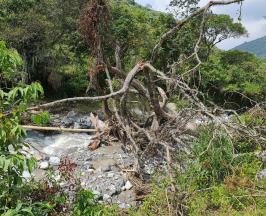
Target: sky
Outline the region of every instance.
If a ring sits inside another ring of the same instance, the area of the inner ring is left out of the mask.
[[[243,37],[236,39],[228,39],[224,41],[218,45],[219,48],[227,50],[232,48],[245,42],[253,40],[261,37],[266,36],[266,0],[245,0],[243,4],[242,11],[242,23],[248,31],[248,36]],[[212,7],[214,12],[220,14],[227,14],[234,18],[236,22],[239,14],[239,7],[238,3],[233,5],[221,6]],[[153,9],[161,11],[166,11],[169,4],[170,0],[137,0],[135,1],[145,6],[148,4],[152,6]],[[204,6],[210,0],[201,0],[200,3],[201,6]]]

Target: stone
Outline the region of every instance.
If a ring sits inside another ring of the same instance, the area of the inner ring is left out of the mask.
[[[155,169],[154,165],[150,164],[146,164],[144,167],[144,172],[149,175],[150,175],[154,174],[155,170]]]
[[[261,152],[260,157],[262,161],[262,162],[266,162],[266,151],[262,151],[264,152]]]
[[[49,166],[49,162],[47,161],[42,161],[39,166],[40,169],[45,169],[43,170],[48,169]]]
[[[124,209],[130,208],[131,206],[130,205],[125,203],[121,203],[120,205],[119,203],[119,208]]]
[[[74,111],[70,111],[67,115],[68,118],[73,118],[77,115]]]
[[[83,164],[82,168],[85,170],[93,169],[93,164],[91,162],[87,161]]]
[[[257,173],[257,179],[261,180],[265,180],[266,178],[266,169],[263,170]]]
[[[93,174],[95,170],[93,169],[88,169],[87,172],[91,174]]]
[[[107,189],[110,191],[109,195],[112,196],[118,192],[115,186],[113,185],[112,185]]]
[[[113,178],[114,177],[114,173],[108,173],[107,176],[109,178]]]
[[[44,158],[40,155],[38,154],[34,156],[37,161],[40,161]]]
[[[94,190],[92,192],[94,196],[95,200],[96,199],[102,198],[100,197],[102,196],[100,191]]]
[[[64,119],[61,120],[61,124],[64,126],[68,127],[73,124],[73,120],[69,118],[66,116],[62,118]]]
[[[74,122],[74,124],[73,128],[76,129],[81,129],[82,128],[80,124],[76,122]]]
[[[193,131],[193,132],[197,130],[198,126],[196,123],[192,122],[188,122],[185,127],[185,129],[189,131]]]
[[[103,172],[107,172],[111,171],[111,165],[104,165],[99,169]]]
[[[58,157],[50,157],[49,160],[50,165],[54,166],[58,166],[60,163],[60,158]]]
[[[107,194],[104,194],[103,197],[103,201],[109,201],[111,198],[111,196]]]
[[[90,118],[91,117],[86,116],[82,118],[79,120],[79,122],[80,124],[83,129],[88,129],[92,128],[92,122]]]
[[[125,189],[128,190],[130,190],[133,186],[130,181],[127,181],[125,185]]]
[[[55,181],[59,182],[61,178],[62,177],[58,174],[59,175],[55,175],[54,178]]]
[[[26,179],[28,179],[32,177],[30,173],[28,172],[30,171],[24,170],[22,174],[22,177]]]
[[[102,129],[103,130],[106,126],[104,122],[100,120],[98,120],[98,125],[99,129]]]
[[[167,102],[166,107],[170,112],[175,113],[177,112],[177,107],[175,103],[168,103]]]

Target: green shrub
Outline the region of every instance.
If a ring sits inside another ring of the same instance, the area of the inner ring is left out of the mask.
[[[1,174],[0,182],[0,213],[6,214],[9,211],[13,212],[14,211],[20,211],[25,212],[27,208],[19,204],[19,199],[20,191],[24,184],[24,180],[22,176],[23,172],[26,171],[32,172],[36,164],[34,158],[29,158],[20,152],[26,146],[21,140],[26,134],[25,130],[19,125],[22,115],[25,111],[28,103],[35,100],[44,93],[39,83],[34,83],[23,88],[21,87],[17,87],[6,93],[0,90],[0,151],[0,176]]]
[[[176,209],[186,215],[196,216],[201,215],[219,216],[236,215],[242,216],[243,215],[265,215],[266,211],[266,181],[260,180],[256,180],[256,176],[259,170],[263,168],[263,164],[259,159],[256,153],[256,149],[250,149],[250,152],[236,154],[235,148],[237,139],[231,139],[221,128],[217,128],[213,126],[208,126],[200,129],[198,138],[193,142],[193,155],[186,170],[182,171],[178,170],[176,174],[176,179],[175,186],[177,189],[177,193],[167,193],[171,186],[169,181],[161,181],[165,183],[159,184],[157,183],[152,186],[152,192],[145,200],[143,205],[132,215],[178,215],[178,212],[172,209]],[[173,212],[170,214],[169,209]],[[182,205],[184,208],[180,209]]]
[[[93,193],[91,191],[85,190],[81,190],[77,195],[75,204],[74,205],[74,209],[71,215],[76,216],[114,216],[123,215],[118,212],[122,212],[115,206],[112,206],[110,207],[98,204],[94,197]]]
[[[47,125],[50,121],[51,117],[49,113],[50,112],[44,112],[34,115],[32,115],[31,118],[32,122],[38,125],[42,126]]]
[[[206,128],[201,131],[198,139],[194,142],[193,147],[194,153],[196,158],[193,163],[189,169],[190,176],[187,177],[194,181],[198,188],[206,188],[213,184],[224,181],[222,180],[232,172],[230,168],[233,157],[233,146],[229,137],[221,129],[220,131],[215,128],[211,127],[212,128]]]

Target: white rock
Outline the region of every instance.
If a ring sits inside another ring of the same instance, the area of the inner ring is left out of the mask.
[[[61,176],[59,174],[54,176],[54,180],[58,182],[61,178]]]
[[[259,154],[261,155],[259,155],[262,161],[262,162],[266,162],[266,151],[264,151]]]
[[[77,115],[74,111],[70,111],[67,115],[68,118],[72,118],[76,116]]]
[[[114,177],[114,173],[108,173],[107,176],[109,178],[113,178]]]
[[[166,106],[167,109],[174,113],[177,112],[177,107],[175,103],[167,103]]]
[[[130,181],[127,181],[124,187],[125,190],[130,190],[133,186]]]
[[[257,179],[261,180],[266,179],[266,169],[265,169],[261,171],[257,174]]]
[[[101,196],[101,192],[97,191],[98,190],[93,190],[92,192],[94,196],[95,199],[99,199]]]
[[[116,193],[116,187],[114,185],[110,185],[112,186],[108,187],[108,190],[112,192],[111,195],[115,193]]]
[[[54,166],[58,166],[60,163],[60,158],[58,157],[50,157],[49,160],[50,165]]]
[[[31,178],[31,174],[27,171],[23,171],[22,176],[23,178],[27,179]]]
[[[38,161],[42,160],[44,158],[40,155],[35,155],[34,158]]]
[[[101,192],[97,191],[98,190],[94,190],[91,192],[95,195],[101,195]]]
[[[73,128],[76,129],[80,129],[81,127],[79,123],[75,122],[74,121],[74,125]]]
[[[111,196],[107,194],[104,194],[103,196],[103,200],[106,201],[110,200],[111,198]]]
[[[120,205],[119,203],[119,207],[123,209],[126,209],[132,207],[130,205],[125,203],[121,203]]]
[[[40,163],[39,168],[42,169],[48,169],[49,165],[49,162],[48,161],[44,161]]]
[[[95,170],[93,169],[88,169],[87,172],[91,174],[93,174]]]

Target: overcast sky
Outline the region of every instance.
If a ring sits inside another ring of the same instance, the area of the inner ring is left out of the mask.
[[[249,33],[249,37],[242,37],[238,39],[228,39],[220,44],[219,47],[223,49],[229,49],[234,47],[246,41],[254,40],[255,39],[266,35],[266,0],[245,0],[243,4],[242,13],[242,22],[244,26],[245,26]],[[169,4],[170,0],[135,0],[139,3],[145,6],[145,5],[150,4],[154,10],[166,11]],[[215,13],[229,14],[237,21],[239,7],[238,3],[234,5],[224,6],[218,6],[214,8]],[[201,0],[200,4],[204,5],[210,0]]]

